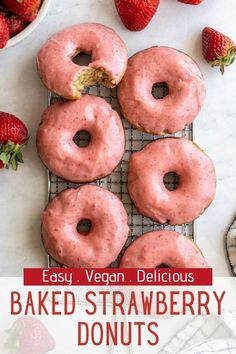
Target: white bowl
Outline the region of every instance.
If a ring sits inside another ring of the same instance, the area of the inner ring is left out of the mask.
[[[33,21],[23,30],[21,32],[10,39],[9,40],[7,44],[2,50],[14,46],[20,42],[24,39],[38,26],[45,16],[48,10],[51,0],[43,0],[43,1],[37,16],[35,20]]]

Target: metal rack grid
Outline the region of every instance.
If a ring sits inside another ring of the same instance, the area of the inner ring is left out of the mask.
[[[93,183],[109,190],[119,197],[122,201],[127,211],[129,220],[130,234],[126,243],[117,260],[111,264],[111,267],[117,267],[124,251],[131,242],[139,236],[147,232],[164,229],[177,231],[195,240],[195,226],[194,222],[178,226],[161,225],[138,213],[129,196],[127,189],[127,177],[128,161],[132,152],[138,151],[151,141],[161,138],[158,136],[154,136],[140,131],[132,127],[126,120],[122,118],[126,140],[126,149],[122,160],[112,174],[104,178]],[[116,89],[110,89],[99,86],[93,86],[85,90],[86,93],[104,98],[112,107],[115,110],[121,115],[118,102],[117,100]],[[48,189],[49,201],[64,189],[69,188],[75,188],[80,186],[83,184],[70,183],[65,181],[49,172],[48,173]],[[154,97],[159,98],[166,96],[168,89],[165,84],[156,84],[153,88],[153,93]],[[193,125],[191,124],[181,131],[170,136],[184,137],[190,140],[193,140]],[[169,180],[165,180],[166,185],[170,188],[175,188],[177,184],[176,176],[169,176]],[[51,93],[49,93],[49,106],[59,98]],[[49,267],[60,267],[50,256],[48,262]]]

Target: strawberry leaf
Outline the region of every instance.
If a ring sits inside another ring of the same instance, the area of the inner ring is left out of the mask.
[[[12,158],[10,164],[11,162],[11,166],[14,171],[16,171],[18,166],[18,164],[15,158]]]
[[[23,163],[23,156],[21,151],[19,149],[16,154],[16,156],[19,162],[22,163]]]
[[[0,155],[0,160],[5,164],[3,165],[7,165],[9,162],[10,156],[4,152],[3,151]]]
[[[236,46],[229,48],[226,55],[224,56],[217,56],[216,60],[214,60],[209,62],[212,67],[216,67],[216,66],[220,67],[221,74],[223,75],[225,70],[225,67],[230,65],[235,61],[236,51]]]
[[[10,165],[14,171],[16,171],[18,167],[19,163],[23,163],[23,156],[21,150],[23,148],[27,145],[28,139],[25,143],[21,145],[13,143],[12,141],[8,141],[8,142],[4,144],[0,144],[0,159],[3,163],[5,166],[5,168],[9,168]]]

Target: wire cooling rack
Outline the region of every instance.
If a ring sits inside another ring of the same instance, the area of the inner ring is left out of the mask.
[[[127,177],[128,161],[132,152],[138,151],[148,143],[161,137],[154,136],[140,131],[132,127],[126,120],[122,118],[126,140],[126,149],[122,160],[112,174],[107,177],[92,183],[101,187],[109,190],[122,200],[128,215],[129,221],[130,233],[127,241],[117,260],[111,264],[111,267],[117,267],[124,251],[131,242],[139,236],[147,232],[158,230],[171,230],[179,232],[191,238],[195,241],[195,226],[194,222],[187,224],[175,226],[165,225],[161,225],[138,213],[129,196],[127,188]],[[119,105],[117,100],[116,89],[110,89],[99,86],[94,86],[86,89],[84,93],[86,93],[104,98],[121,116]],[[49,201],[63,190],[69,188],[76,188],[84,184],[69,183],[61,179],[48,171],[48,189]],[[164,83],[156,84],[153,88],[153,95],[159,100],[168,94],[168,88]],[[193,141],[193,125],[191,124],[181,131],[175,134],[169,136],[183,137]],[[165,182],[168,189],[175,189],[178,183],[177,179],[175,175],[170,175]],[[59,99],[50,92],[47,100],[49,105]],[[49,256],[48,263],[49,267],[61,267]],[[80,140],[83,140],[86,144],[87,136],[80,136]],[[85,230],[90,227],[86,224],[82,226]]]

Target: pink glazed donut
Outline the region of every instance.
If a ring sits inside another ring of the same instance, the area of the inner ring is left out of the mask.
[[[80,268],[89,267],[102,268],[106,267],[116,259],[124,244],[127,239],[129,231],[127,214],[121,201],[113,194],[107,190],[96,186],[86,185],[76,189],[69,189],[62,192],[49,203],[42,216],[42,240],[46,251],[51,257],[64,266]],[[91,229],[87,234],[77,232],[77,226],[79,222],[86,219],[91,221]]]
[[[65,98],[72,99],[76,99],[80,98],[84,87],[94,85],[98,83],[108,87],[115,87],[119,82],[123,76],[127,65],[127,51],[124,43],[118,35],[111,29],[103,25],[95,23],[85,23],[70,27],[53,35],[41,49],[37,57],[37,65],[39,74],[43,82],[48,89]],[[76,64],[71,60],[80,53],[85,53],[91,56],[92,62],[87,66],[81,66]]]
[[[157,268],[162,265],[164,265],[173,268],[208,268],[209,266],[197,245],[187,237],[179,233],[172,231],[156,231],[154,232],[146,233],[137,239],[128,247],[123,256],[120,264],[120,268]]]
[[[205,82],[198,66],[188,55],[175,49],[166,47],[153,47],[139,52],[131,57],[128,62],[128,66],[124,77],[118,87],[118,98],[125,118],[135,127],[148,133],[162,135],[168,133],[173,133],[183,129],[186,125],[191,123],[197,115],[203,104],[205,96]],[[152,92],[153,85],[157,83],[167,83],[169,93],[163,99],[157,99],[153,97]]]
[[[72,101],[59,101],[50,106],[44,113],[42,120],[37,133],[37,147],[40,158],[50,171],[63,179],[74,182],[89,182],[106,176],[112,172],[121,160],[124,152],[125,146],[124,130],[119,116],[106,101],[101,98],[89,95],[84,95],[80,100]],[[78,131],[87,131],[90,135],[90,144],[86,147],[77,146],[73,139]]]
[[[216,186],[216,179],[214,166],[210,158],[195,144],[190,141],[183,138],[162,138],[148,144],[140,151],[132,154],[129,162],[128,173],[128,191],[138,211],[142,214],[162,224],[167,223],[173,225],[187,223],[197,218],[210,204],[214,198]],[[176,173],[179,179],[179,185],[175,190],[171,191],[166,188],[163,180],[165,175],[171,172]]]

